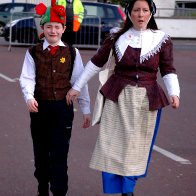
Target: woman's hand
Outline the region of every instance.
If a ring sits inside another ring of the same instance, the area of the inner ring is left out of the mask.
[[[180,104],[179,97],[175,95],[173,95],[169,97],[170,99],[170,103],[173,108],[177,109],[178,108]]]
[[[34,99],[29,99],[27,102],[27,107],[30,113],[31,112],[38,112],[38,102]]]
[[[80,93],[79,91],[72,89],[70,89],[67,94],[66,97],[67,106],[68,105],[70,105],[79,97]]]

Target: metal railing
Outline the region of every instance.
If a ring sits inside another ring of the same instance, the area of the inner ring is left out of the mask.
[[[102,38],[101,31],[102,27],[101,22],[101,18],[99,17],[89,15],[85,15],[85,18],[84,18],[81,26],[79,30],[75,35],[75,42],[74,46],[75,46],[79,48],[95,48],[95,49],[99,47],[101,43],[101,36]]]
[[[22,12],[18,13],[15,12],[10,15],[10,21],[5,27],[4,37],[6,41],[9,41],[9,45],[8,49],[11,50],[11,45],[32,45],[40,42],[39,38],[40,32],[38,32],[39,23],[36,28],[35,20],[39,17],[33,13],[26,13]],[[85,15],[80,30],[76,33],[74,46],[80,48],[92,48],[97,49],[100,45],[104,38],[104,34],[102,31],[103,27],[101,23],[101,18],[95,16]],[[183,18],[187,19],[192,18],[196,19],[196,9],[182,8],[171,9],[167,8],[158,8],[155,17],[160,18],[164,17],[165,18],[177,18],[181,19]]]
[[[40,18],[34,13],[12,13],[10,16],[10,22],[5,26],[4,37],[6,41],[9,41],[9,45],[8,50],[11,50],[12,45],[33,45],[40,42],[39,37],[41,30],[39,23]],[[80,48],[92,48],[96,49],[100,46],[101,40],[101,29],[102,27],[100,18],[95,16],[85,15],[85,17],[81,26],[79,30],[75,35],[75,41],[74,46]]]

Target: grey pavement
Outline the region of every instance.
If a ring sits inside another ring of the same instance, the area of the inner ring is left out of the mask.
[[[196,98],[196,40],[174,40],[174,62],[178,72],[181,89],[181,105],[178,110],[174,110],[168,107],[163,110],[161,123],[156,142],[156,148],[153,152],[148,174],[146,178],[139,180],[135,192],[135,196],[196,196],[196,190],[195,186],[196,178],[196,123],[195,116],[196,106],[195,102]],[[29,116],[22,96],[17,78],[19,77],[21,70],[25,52],[28,47],[12,47],[12,51],[8,51],[7,43],[0,38],[0,107],[1,114],[0,123],[0,196],[36,196],[37,185],[33,176],[34,166],[32,148],[32,143],[29,126]],[[98,133],[98,125],[85,130],[81,128],[82,122],[82,116],[77,104],[75,106],[76,110],[72,137],[69,156],[69,189],[68,196],[100,196],[104,195],[102,191],[101,176],[100,172],[92,170],[88,166]],[[90,90],[92,109],[98,85],[97,75],[89,83],[89,90]],[[85,63],[95,54],[96,50],[80,50],[83,59]],[[160,80],[161,85],[163,85],[162,81]]]

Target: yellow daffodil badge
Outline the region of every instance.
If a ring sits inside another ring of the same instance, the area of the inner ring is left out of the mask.
[[[60,63],[65,63],[66,61],[65,57],[61,57],[60,59]]]

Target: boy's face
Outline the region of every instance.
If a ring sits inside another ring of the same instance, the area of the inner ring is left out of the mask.
[[[66,28],[65,26],[63,27],[64,26],[60,23],[56,22],[47,22],[49,23],[45,23],[42,28],[43,28],[43,31],[46,39],[50,45],[57,45],[61,39],[62,35],[64,32]]]

